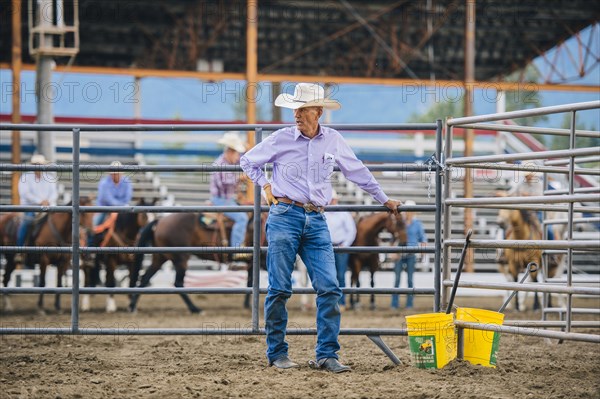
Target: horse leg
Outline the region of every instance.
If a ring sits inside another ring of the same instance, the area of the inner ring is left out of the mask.
[[[176,272],[175,287],[179,288],[183,288],[184,284],[184,280],[187,267],[187,259],[178,258],[177,260],[174,260],[174,265]],[[183,293],[179,294],[187,306],[190,312],[194,314],[201,314],[203,310],[195,306],[187,294]]]
[[[113,288],[116,286],[114,272],[115,274],[116,264],[117,260],[115,255],[107,255],[106,266],[106,288]],[[114,298],[114,294],[108,294],[106,302],[106,313],[113,313],[117,311],[117,307]]]
[[[5,271],[3,279],[3,286],[7,287],[10,281],[11,275],[16,268],[15,257],[15,253],[5,253],[6,265]],[[7,293],[2,296],[2,309],[5,311],[13,311],[14,309],[11,302],[10,297]]]
[[[163,254],[154,254],[152,263],[150,267],[146,271],[142,277],[138,287],[142,288],[148,286],[151,279],[162,266],[166,259]],[[130,299],[129,310],[131,313],[136,312],[137,307],[137,303],[139,299],[139,294],[132,294]]]
[[[375,298],[375,294],[371,294],[370,303],[370,310],[374,310],[376,309]],[[373,269],[371,272],[371,288],[374,288],[375,286],[374,276],[375,272]]]
[[[66,269],[66,260],[62,259],[61,259],[57,262],[56,269],[57,267],[57,282],[56,284],[57,288],[62,288],[63,284],[63,277],[65,273]],[[54,309],[55,307],[56,312],[60,314],[61,312],[60,298],[60,294],[57,293],[55,296]]]
[[[538,292],[534,292],[534,299],[533,310],[535,311],[540,309],[540,302]],[[536,283],[537,283],[537,275],[533,276],[532,275],[531,280]]]
[[[247,287],[249,288],[253,286],[253,262],[248,263],[247,274]],[[243,303],[244,309],[250,309],[250,302],[251,294],[245,294],[244,305]]]
[[[46,269],[48,264],[48,260],[46,256],[44,255],[43,255],[40,260],[40,267],[39,286],[40,288],[44,288],[46,284]],[[44,305],[43,304],[43,300],[44,294],[40,292],[38,302],[38,310],[39,314],[44,315],[45,315]]]

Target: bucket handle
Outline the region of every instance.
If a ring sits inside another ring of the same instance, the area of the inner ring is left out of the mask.
[[[533,262],[528,263],[525,274],[519,283],[519,284],[523,284],[530,274],[537,271],[539,267],[537,263],[532,261]],[[514,290],[501,307],[498,311],[498,313],[502,313],[513,298],[517,293],[519,291],[515,290]]]
[[[468,246],[470,242],[470,238],[473,230],[469,229],[465,238],[465,243],[463,247],[457,271],[451,293],[446,311],[446,314],[450,314],[451,310],[452,310],[453,304],[461,275]]]

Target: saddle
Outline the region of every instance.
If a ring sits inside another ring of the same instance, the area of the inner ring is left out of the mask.
[[[37,213],[34,218],[32,225],[28,229],[25,240],[25,245],[27,246],[32,245],[35,240],[39,234],[43,225],[45,224],[48,218],[49,213]]]

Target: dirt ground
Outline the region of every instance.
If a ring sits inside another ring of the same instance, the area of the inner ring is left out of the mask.
[[[2,398],[170,398],[187,397],[210,398],[233,397],[254,398],[547,398],[600,398],[600,345],[568,342],[561,345],[538,338],[504,334],[501,340],[497,369],[491,369],[456,361],[440,370],[423,370],[410,366],[407,337],[383,337],[386,342],[405,364],[396,367],[370,340],[362,336],[341,336],[341,360],[353,368],[352,372],[338,375],[310,369],[306,363],[314,356],[315,337],[288,336],[291,358],[302,364],[301,369],[280,371],[266,365],[264,336],[136,336],[126,335],[114,337],[86,336],[2,336],[0,350],[0,390]],[[146,295],[141,298],[139,311],[135,316],[125,312],[126,297],[118,297],[119,313],[107,315],[103,312],[104,300],[100,295],[93,298],[93,311],[81,314],[81,327],[131,328],[180,327],[232,328],[249,326],[251,313],[242,309],[241,296],[193,296],[195,302],[206,310],[202,316],[189,315],[179,297]],[[35,298],[31,296],[13,296],[14,312],[1,314],[1,327],[68,327],[70,319],[68,312],[58,315],[52,311],[41,317],[35,310]],[[377,310],[345,311],[342,318],[342,327],[404,327],[406,312],[389,310],[389,296],[380,296]],[[314,312],[300,310],[298,298],[292,298],[290,305],[290,322],[295,327],[310,327],[314,325]],[[457,305],[498,309],[502,298],[459,298]],[[415,313],[430,312],[431,299],[417,298]],[[508,313],[507,319],[539,319],[539,314],[522,314]],[[585,307],[599,307],[597,301],[586,300]],[[63,296],[63,307],[68,306],[70,297]]]

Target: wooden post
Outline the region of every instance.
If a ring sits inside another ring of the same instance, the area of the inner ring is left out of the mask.
[[[246,83],[247,83],[245,100],[246,102],[246,120],[248,124],[252,124],[256,123],[256,112],[257,90],[258,81],[257,76],[257,51],[258,9],[258,0],[247,0],[247,42]],[[247,201],[252,203],[254,198],[254,185],[248,183],[247,196]],[[249,147],[253,147],[256,143],[254,133],[249,131],[247,135]]]
[[[21,123],[20,94],[21,79],[22,57],[21,20],[22,2],[19,0],[12,0],[12,56],[11,63],[13,90],[12,97],[12,108],[11,123]],[[12,155],[11,160],[13,164],[17,164],[21,163],[21,146],[20,131],[12,131],[11,142]],[[20,173],[16,171],[12,173],[11,188],[11,200],[12,204],[20,204],[18,188]]]
[[[475,80],[475,0],[466,0],[465,25],[465,56],[464,63],[465,71],[465,91],[464,112],[465,116],[469,116],[473,115],[473,86],[472,84]],[[473,178],[474,176],[473,169],[465,169],[464,186],[464,198],[473,198]],[[464,157],[473,156],[474,137],[474,133],[472,129],[467,129],[464,138],[465,143],[464,150]],[[468,231],[472,229],[473,223],[473,212],[471,208],[464,208],[464,231],[466,236]],[[466,257],[465,268],[466,272],[474,272],[473,259],[473,250],[469,249]]]

